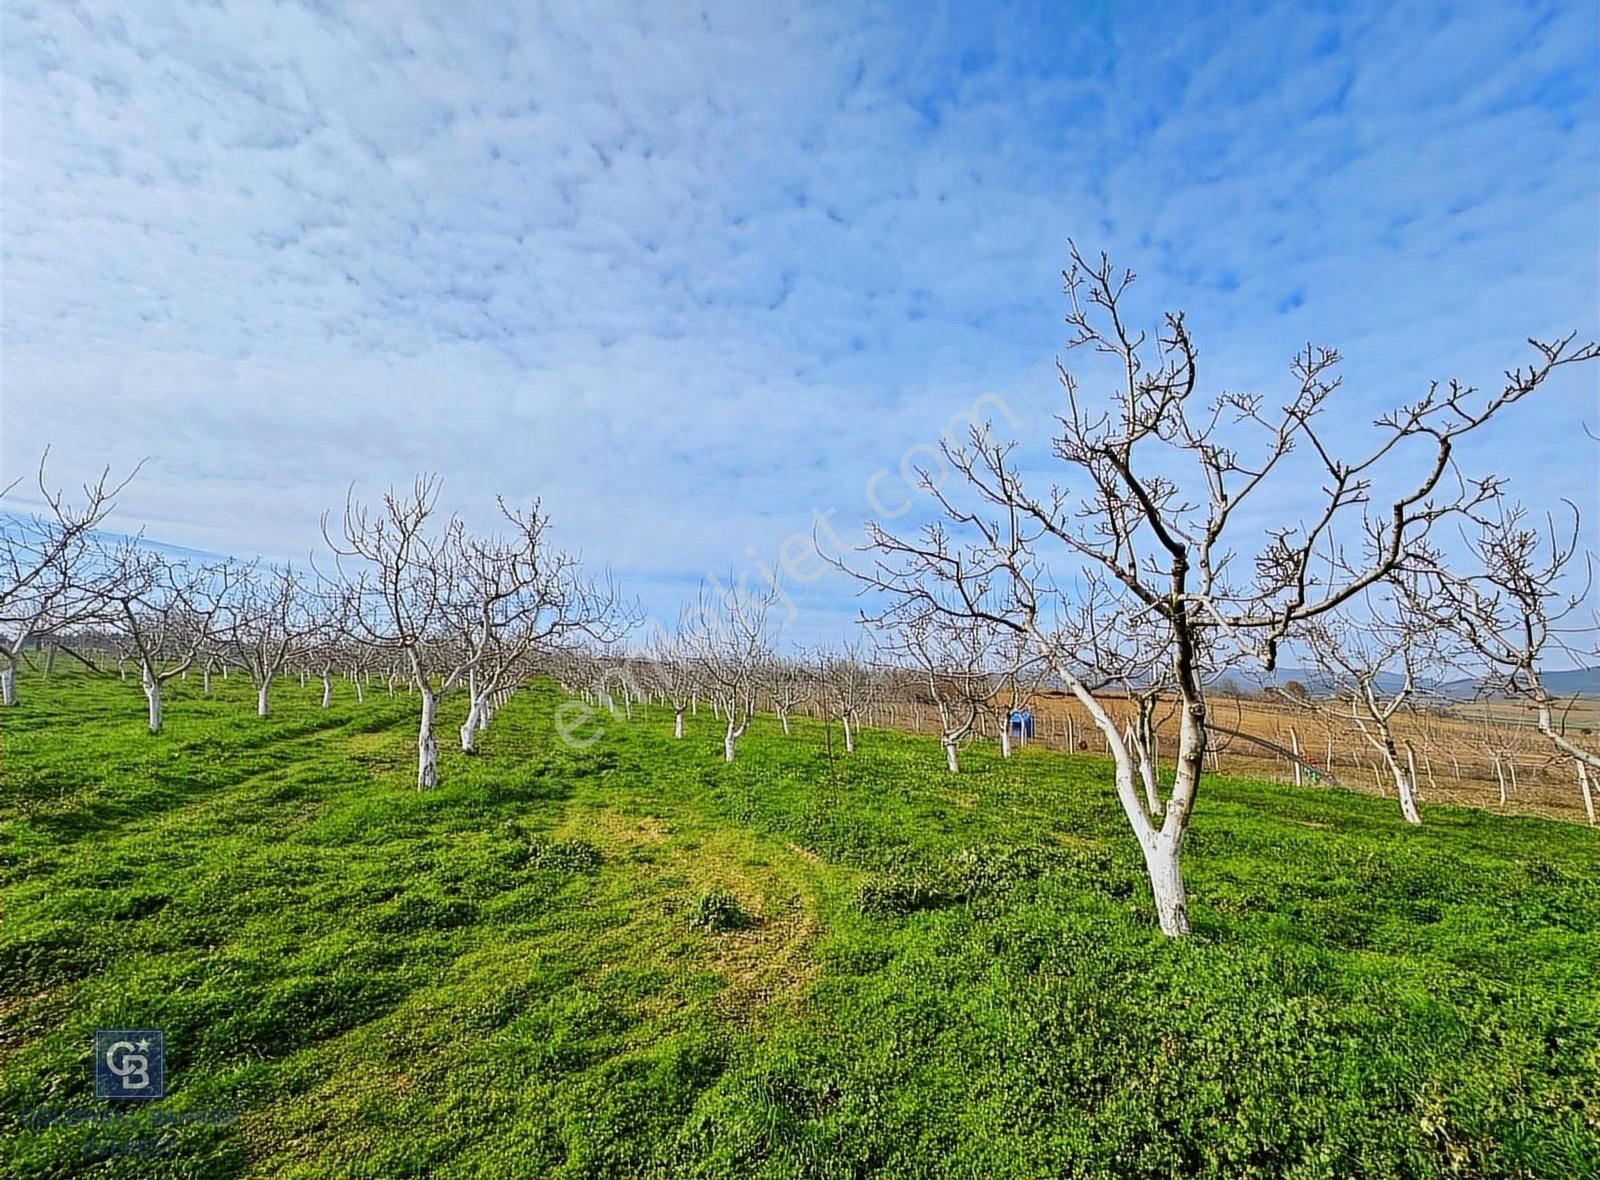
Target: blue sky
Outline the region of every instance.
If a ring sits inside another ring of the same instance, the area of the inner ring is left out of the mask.
[[[3,6],[3,462],[18,473],[50,442],[60,480],[150,457],[115,523],[179,545],[276,558],[302,558],[352,479],[369,495],[422,469],[443,473],[447,506],[487,525],[496,494],[543,497],[567,543],[606,564],[663,616],[708,573],[745,572],[822,514],[848,539],[878,503],[897,505],[900,460],[985,394],[1000,400],[1024,437],[1042,439],[1057,392],[1052,367],[1066,336],[1059,276],[1068,236],[1139,271],[1141,310],[1186,309],[1210,389],[1286,390],[1289,359],[1310,340],[1343,351],[1350,427],[1441,377],[1488,385],[1526,358],[1526,336],[1600,332],[1598,18],[1593,4],[827,4],[63,4],[14,0]],[[1464,464],[1509,471],[1531,503],[1596,502],[1597,375],[1592,365],[1464,451]],[[832,576],[794,585],[796,639],[831,634],[854,608]]]

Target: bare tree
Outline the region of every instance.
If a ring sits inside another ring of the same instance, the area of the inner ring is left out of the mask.
[[[16,705],[15,673],[25,644],[97,621],[104,605],[100,592],[104,570],[98,566],[94,532],[115,507],[115,498],[138,472],[139,466],[115,483],[107,466],[94,483],[83,485],[82,504],[69,503],[61,490],[52,490],[47,481],[48,447],[40,458],[36,481],[45,510],[20,516],[0,511],[0,706]],[[15,490],[18,480],[0,491],[0,501]]]
[[[1589,821],[1595,823],[1590,779],[1600,771],[1600,750],[1581,743],[1566,729],[1564,704],[1545,684],[1544,673],[1551,656],[1594,659],[1600,652],[1600,625],[1578,621],[1593,583],[1592,558],[1582,553],[1583,576],[1579,585],[1573,585],[1573,566],[1580,558],[1581,513],[1569,501],[1570,528],[1560,526],[1552,513],[1541,524],[1530,519],[1526,507],[1498,499],[1475,515],[1476,531],[1465,536],[1473,565],[1466,573],[1457,573],[1436,562],[1429,571],[1442,596],[1442,606],[1433,613],[1432,624],[1455,631],[1481,666],[1483,692],[1506,695],[1527,705],[1533,713],[1537,730],[1557,753],[1575,765]],[[1496,771],[1503,774],[1497,752]]]
[[[242,665],[251,678],[257,693],[257,716],[268,717],[271,685],[290,662],[304,657],[318,633],[319,624],[310,589],[298,571],[289,565],[245,568],[241,573],[237,590],[219,618],[219,630],[227,646],[228,655]]]
[[[347,498],[339,539],[330,534],[328,516],[323,519],[323,534],[335,556],[337,580],[350,606],[346,623],[353,639],[399,655],[422,699],[418,731],[418,789],[431,789],[437,785],[437,742],[434,730],[439,697],[457,685],[472,665],[452,624],[458,616],[463,530],[460,520],[453,516],[433,528],[439,482],[436,476],[419,476],[408,495],[389,489],[378,512],[371,512],[350,494]]]
[[[959,745],[973,734],[994,687],[989,665],[994,629],[980,619],[958,618],[936,611],[909,607],[879,619],[889,636],[886,645],[888,653],[907,662],[916,670],[921,692],[938,713],[940,740],[950,774],[959,773]]]
[[[991,629],[990,643],[994,659],[993,694],[987,701],[998,725],[999,743],[1002,757],[1010,758],[1012,754],[1011,730],[1013,716],[1023,710],[1031,710],[1048,667],[1032,648],[1025,637],[1012,632],[995,632]]]
[[[777,598],[778,586],[775,582],[763,590],[753,592],[737,588],[710,596],[703,587],[692,634],[697,665],[702,671],[705,686],[724,724],[724,761],[734,762],[737,741],[744,735],[755,712],[761,684],[761,670],[770,658],[770,611]]]
[[[658,629],[649,645],[650,676],[665,701],[674,711],[674,739],[683,739],[685,713],[690,708],[701,681],[702,672],[698,662],[694,612],[685,606],[680,612],[675,632],[672,636]]]
[[[1533,343],[1538,357],[1529,368],[1508,372],[1501,391],[1484,395],[1453,380],[1376,419],[1376,438],[1353,458],[1342,458],[1322,420],[1339,387],[1337,352],[1309,347],[1292,363],[1293,389],[1277,410],[1260,395],[1223,392],[1206,406],[1197,404],[1198,357],[1182,313],[1167,314],[1155,340],[1130,327],[1125,295],[1135,276],[1116,272],[1104,256],[1092,266],[1074,248],[1065,280],[1072,348],[1087,347],[1106,357],[1115,376],[1109,399],[1088,401],[1064,366],[1058,368],[1066,396],[1052,453],[1080,483],[1076,493],[1054,486],[1043,499],[1029,492],[1014,446],[974,426],[965,444],[943,444],[943,465],[960,477],[953,488],[925,469],[920,479],[943,519],[908,537],[869,524],[872,566],[853,571],[873,589],[958,618],[974,618],[1026,635],[1103,733],[1115,764],[1114,790],[1144,854],[1160,928],[1174,937],[1188,932],[1187,899],[1179,864],[1208,745],[1205,678],[1224,646],[1259,654],[1268,672],[1275,668],[1278,645],[1308,622],[1342,605],[1410,560],[1439,521],[1490,499],[1494,481],[1465,482],[1454,469],[1455,442],[1538,389],[1556,369],[1600,357],[1596,344]],[[1177,767],[1161,815],[1153,814],[1135,786],[1136,760],[1106,703],[1096,695],[1084,595],[1101,595],[1103,610],[1158,637],[1178,704]],[[1258,520],[1237,524],[1246,503],[1265,515],[1277,472],[1302,491],[1320,476],[1319,502],[1304,519],[1266,528],[1266,540],[1241,561],[1239,548],[1261,529]],[[1299,472],[1288,458],[1299,450],[1309,461]]]
[[[128,656],[137,663],[148,708],[148,729],[158,735],[163,727],[163,685],[186,672],[216,634],[216,624],[241,573],[236,563],[194,564],[173,559],[130,538],[103,548],[99,560],[103,580],[101,595],[108,615],[118,629]]]
[[[836,649],[819,651],[816,670],[819,697],[827,712],[841,722],[845,752],[853,754],[861,716],[871,705],[876,687],[870,665],[871,655],[863,637],[858,634],[846,640]]]
[[[602,643],[614,642],[631,619],[608,578],[599,581],[583,578],[578,557],[554,547],[549,539],[550,521],[536,500],[525,512],[499,501],[501,516],[511,527],[506,535],[478,538],[461,534],[460,583],[453,612],[467,666],[470,708],[460,731],[462,752],[474,751],[476,734],[486,726],[495,700],[525,671],[529,658],[537,651],[583,637]]]
[[[804,664],[797,659],[774,656],[763,669],[764,689],[773,706],[785,736],[791,733],[790,717],[792,712],[806,697],[812,678]]]
[[[1414,709],[1426,692],[1425,676],[1430,668],[1436,677],[1451,658],[1440,638],[1447,633],[1432,625],[1422,585],[1413,576],[1367,589],[1356,602],[1309,622],[1299,636],[1322,677],[1330,687],[1329,699],[1318,699],[1302,688],[1299,694],[1284,689],[1279,694],[1292,705],[1326,714],[1341,712],[1381,760],[1394,785],[1402,816],[1408,824],[1420,824],[1416,762],[1410,743],[1397,738],[1393,722],[1398,714]]]

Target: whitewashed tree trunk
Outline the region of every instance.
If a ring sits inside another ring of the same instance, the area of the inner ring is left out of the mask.
[[[1403,819],[1409,824],[1417,825],[1422,822],[1416,803],[1414,783],[1410,774],[1396,758],[1390,758],[1390,769],[1395,781]]]
[[[364,686],[362,680],[358,677],[351,679],[356,691],[358,704],[364,703]]]
[[[258,717],[267,717],[269,712],[269,693],[271,678],[270,674],[263,677],[257,692],[258,703],[257,712]]]
[[[789,714],[787,710],[782,710],[779,715],[782,729],[785,736],[790,736],[791,732],[790,725]]]
[[[952,741],[945,741],[944,745],[949,773],[958,774],[960,770],[958,747],[957,743]]]
[[[725,734],[724,755],[726,763],[733,763],[735,759],[735,752],[736,734],[730,711]]]
[[[682,739],[684,735],[684,712],[682,708],[676,708],[674,714],[674,739]]]
[[[203,695],[209,696],[211,692],[211,667],[209,663],[203,667],[202,687]]]
[[[1002,728],[1000,734],[1000,750],[1003,758],[1010,758],[1012,755],[1012,749],[1009,720]]]
[[[145,668],[142,673],[141,682],[148,706],[148,727],[150,733],[158,735],[161,731],[163,722],[161,688],[160,682],[149,669]]]
[[[417,785],[419,790],[429,790],[435,788],[437,781],[437,745],[434,728],[437,699],[431,687],[421,685],[422,705],[418,743],[418,774]]]
[[[0,669],[0,705],[9,707],[17,704],[17,698],[15,686],[15,669],[13,665],[8,664]]]
[[[846,753],[853,753],[855,746],[854,744],[855,738],[848,714],[841,717],[842,724],[844,747]]]
[[[475,736],[487,724],[484,718],[485,702],[480,698],[474,697],[471,702],[467,716],[460,729],[460,743],[462,752],[469,754],[475,752]]]
[[[1581,795],[1588,823],[1592,826],[1596,826],[1596,813],[1592,795],[1588,770],[1582,760],[1576,762]]]
[[[1144,857],[1160,928],[1168,936],[1183,936],[1189,933],[1186,892],[1181,873],[1180,858],[1182,835],[1172,837],[1165,831],[1157,831],[1143,845]]]
[[[330,707],[332,702],[332,684],[331,673],[325,669],[321,675],[322,685],[321,708],[326,709]]]

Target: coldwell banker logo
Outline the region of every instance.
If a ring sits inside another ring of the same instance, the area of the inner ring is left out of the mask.
[[[151,1029],[97,1029],[95,1033],[95,1097],[112,1099],[158,1099],[164,1096],[164,1035],[162,1031]]]

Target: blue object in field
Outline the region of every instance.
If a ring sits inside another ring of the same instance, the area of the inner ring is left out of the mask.
[[[1030,710],[1023,709],[1012,711],[1009,716],[1010,737],[1019,738],[1030,741],[1034,735],[1034,717]]]

